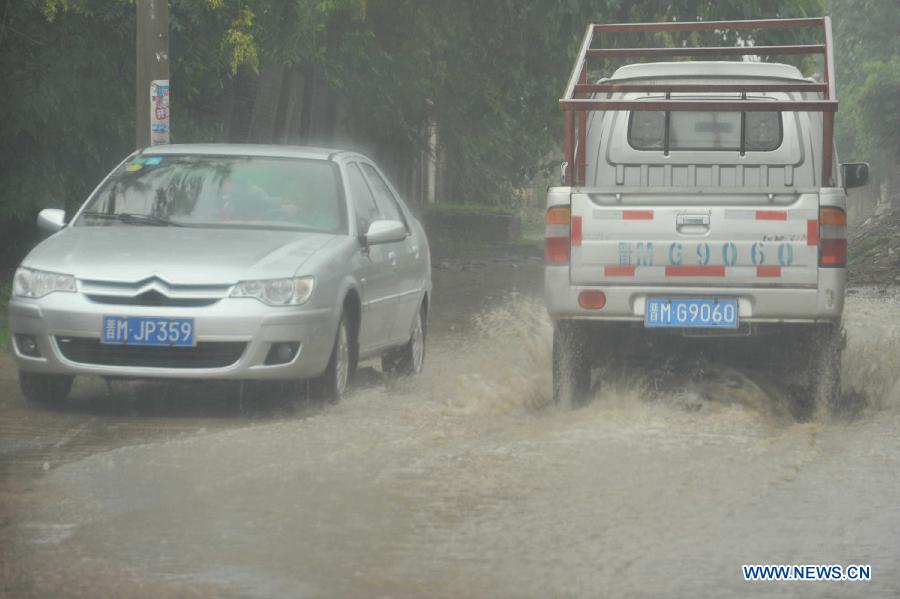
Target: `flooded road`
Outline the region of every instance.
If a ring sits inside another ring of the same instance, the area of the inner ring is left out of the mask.
[[[900,299],[897,294],[856,289],[845,309],[849,339],[843,380],[857,407],[850,419],[795,422],[776,381],[724,365],[708,364],[699,372],[628,370],[616,372],[587,407],[577,410],[550,404],[550,327],[540,299],[540,264],[487,263],[468,270],[438,269],[425,374],[416,380],[385,379],[373,367],[361,370],[355,394],[334,407],[240,393],[233,388],[79,383],[72,406],[56,411],[26,409],[13,385],[14,373],[4,356],[0,479],[1,593],[11,596],[334,597],[900,597],[900,345]],[[740,568],[742,564],[872,564],[870,582],[745,583]]]

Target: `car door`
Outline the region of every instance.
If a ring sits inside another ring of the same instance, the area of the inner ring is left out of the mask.
[[[385,243],[367,246],[361,244],[357,279],[360,285],[361,315],[359,342],[361,353],[365,354],[389,344],[391,328],[395,314],[396,295],[393,288],[394,266]],[[383,218],[375,202],[374,197],[357,162],[351,162],[346,165],[348,187],[357,220],[357,229],[360,235],[364,235],[372,222]]]
[[[391,341],[395,343],[408,340],[414,316],[419,307],[422,294],[417,265],[420,255],[420,249],[405,215],[393,191],[385,178],[374,165],[362,162],[360,165],[369,183],[380,212],[385,219],[400,221],[406,226],[408,235],[404,240],[384,245],[394,269],[393,283],[396,302],[394,325],[390,333]]]

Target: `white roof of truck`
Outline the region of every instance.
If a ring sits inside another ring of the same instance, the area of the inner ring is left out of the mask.
[[[608,81],[641,78],[659,78],[682,77],[702,78],[707,77],[736,78],[757,78],[801,80],[806,80],[798,69],[791,65],[775,63],[726,61],[703,61],[685,62],[666,62],[631,64],[617,69]]]

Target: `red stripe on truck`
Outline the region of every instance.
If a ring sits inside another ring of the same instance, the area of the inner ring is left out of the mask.
[[[651,210],[624,210],[622,213],[623,220],[653,220],[654,216],[654,212]]]
[[[755,216],[756,220],[779,221],[787,221],[787,211],[771,210],[757,210]]]
[[[757,277],[774,277],[776,278],[781,276],[781,266],[757,266]]]
[[[812,246],[818,245],[819,238],[819,234],[818,219],[812,219],[807,221],[807,245]]]
[[[573,247],[580,246],[582,241],[582,216],[573,216],[571,220],[571,244]]]
[[[665,275],[668,277],[692,277],[696,276],[711,277],[725,277],[725,266],[665,266]]]
[[[604,266],[604,276],[608,277],[625,276],[635,276],[635,266],[622,265],[624,266]]]

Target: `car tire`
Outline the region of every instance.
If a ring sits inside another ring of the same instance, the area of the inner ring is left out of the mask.
[[[313,381],[312,390],[315,395],[331,403],[335,403],[339,401],[346,395],[353,369],[353,343],[350,338],[350,330],[348,326],[346,317],[342,313],[337,329],[332,351],[325,372]]]
[[[590,331],[584,323],[563,320],[554,322],[552,357],[552,372],[553,398],[554,402],[568,404],[572,407],[584,406],[589,400],[592,357]]]
[[[20,388],[26,400],[32,403],[42,405],[58,405],[64,403],[68,397],[75,377],[64,375],[52,375],[19,371],[19,380]]]
[[[839,323],[835,325],[825,325],[819,328],[811,335],[810,354],[810,363],[808,371],[809,383],[809,392],[820,412],[826,413],[833,416],[842,414],[846,408],[841,389],[841,373],[842,355],[845,342],[845,333]]]
[[[426,314],[424,303],[417,313],[413,323],[409,341],[400,349],[390,351],[382,356],[382,370],[387,373],[409,376],[420,374],[424,366],[426,342]]]

